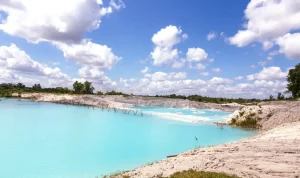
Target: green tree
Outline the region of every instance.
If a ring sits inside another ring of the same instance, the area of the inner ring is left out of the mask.
[[[20,89],[25,88],[25,85],[21,83],[18,83],[17,85],[18,86],[16,87]]]
[[[84,86],[84,93],[87,94],[93,94],[94,88],[95,87],[93,87],[91,82],[85,81]]]
[[[100,91],[99,92],[98,90],[97,95],[103,95],[104,93]]]
[[[284,100],[285,99],[284,95],[279,92],[277,98],[279,100]]]
[[[288,75],[287,79],[288,83],[287,88],[289,92],[291,92],[293,97],[295,98],[300,97],[300,63],[296,65],[294,69],[290,69]]]
[[[272,95],[270,95],[269,98],[269,100],[274,100],[274,96]]]
[[[34,84],[32,87],[32,89],[38,91],[42,89],[40,84]]]
[[[81,83],[77,81],[76,82],[75,81],[73,85],[74,93],[78,94],[82,94],[84,91],[84,84]]]
[[[106,94],[104,95],[125,95],[121,92],[117,92],[113,90],[109,92],[104,93]]]

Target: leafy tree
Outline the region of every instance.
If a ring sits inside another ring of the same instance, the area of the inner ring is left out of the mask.
[[[42,89],[40,84],[34,84],[32,87],[33,90],[38,91]]]
[[[78,94],[82,94],[84,91],[84,84],[81,83],[77,81],[76,82],[75,81],[73,85],[74,93]]]
[[[288,83],[287,88],[289,92],[291,92],[293,97],[295,98],[300,97],[300,63],[296,65],[294,69],[290,69],[288,75],[287,79]]]
[[[23,83],[19,83],[16,85],[18,89],[19,87],[20,89],[25,88],[25,85],[21,84]]]
[[[104,95],[125,95],[121,92],[117,92],[113,90],[109,92],[104,93],[106,94]]]
[[[97,95],[103,95],[104,93],[100,91],[99,92],[98,90]]]
[[[277,98],[279,100],[284,100],[285,99],[284,95],[279,92]]]
[[[84,86],[84,93],[87,94],[93,94],[94,88],[95,87],[93,87],[91,82],[85,81]]]
[[[270,95],[269,98],[269,100],[274,100],[274,96],[272,95]]]

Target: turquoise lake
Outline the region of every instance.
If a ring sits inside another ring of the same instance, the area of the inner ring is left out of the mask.
[[[121,170],[127,170],[158,160],[166,158],[166,156],[179,153],[185,151],[201,146],[213,145],[240,140],[255,135],[256,133],[235,128],[225,127],[222,129],[212,124],[212,121],[222,120],[231,113],[217,111],[188,109],[158,108],[151,107],[145,108],[136,108],[147,112],[152,111],[157,112],[176,113],[183,115],[192,115],[212,118],[210,122],[192,123],[175,121],[154,116],[136,116],[98,109],[93,109],[85,107],[70,106],[47,103],[40,103],[23,100],[9,99],[1,99],[0,104],[0,177],[7,178],[93,178]],[[197,137],[198,141],[194,138]]]

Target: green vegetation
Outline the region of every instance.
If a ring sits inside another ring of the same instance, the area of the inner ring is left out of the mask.
[[[20,83],[16,84],[6,83],[2,83],[4,84],[0,84],[0,97],[11,97],[13,93],[19,93],[19,94],[23,92],[34,92],[51,93],[57,93],[61,94],[66,93],[72,93],[72,90],[70,90],[67,88],[58,87],[56,88],[42,88],[40,84],[35,84],[31,87],[26,87],[24,84]]]
[[[119,171],[119,170],[109,175],[103,176],[103,178],[114,178],[120,176],[120,175],[125,173],[127,171]],[[122,176],[122,178],[129,178],[129,176]]]
[[[177,99],[187,99],[191,101],[205,102],[210,103],[216,103],[220,104],[227,103],[240,103],[242,104],[247,103],[251,103],[265,101],[267,100],[253,99],[247,99],[239,98],[237,99],[229,98],[215,97],[217,98],[212,97],[208,97],[199,95],[194,95],[186,96],[180,95],[173,94],[169,95],[156,95],[156,97],[172,98]]]
[[[74,93],[77,94],[93,94],[94,88],[95,87],[93,87],[91,82],[85,81],[83,84],[77,81],[73,84]]]
[[[84,91],[84,84],[81,83],[77,81],[73,84],[74,93],[77,94],[82,94]]]
[[[246,115],[244,120],[239,121],[238,118],[240,116],[241,118],[244,114],[244,111],[241,117],[241,111],[238,116],[236,118],[232,118],[230,124],[231,125],[239,126],[240,127],[244,128],[255,129],[259,128],[259,126],[257,122],[258,121],[262,119],[258,117],[257,118],[255,113],[251,113],[248,115]]]
[[[236,176],[231,176],[224,173],[207,172],[201,171],[189,170],[187,171],[179,172],[175,173],[172,175],[168,177],[159,177],[162,178],[239,178]]]
[[[240,118],[241,117],[244,115],[245,111],[241,111],[239,114]]]
[[[236,118],[232,118],[230,124],[231,125],[235,125],[237,121],[237,119]]]
[[[95,94],[98,95],[104,95],[104,93],[100,91],[99,91]]]
[[[168,177],[163,177],[161,176],[157,178],[239,178],[239,177],[234,175],[232,176],[228,175],[224,173],[209,172],[199,171],[191,170],[187,170],[189,171],[184,171],[175,173],[172,175]],[[126,172],[121,171],[117,171],[117,172],[107,176],[102,177],[105,178],[112,178],[119,177],[121,176],[121,178],[131,178],[128,176],[123,176],[120,175]]]
[[[113,90],[114,91],[106,92],[105,95],[127,95],[121,92],[117,92]]]
[[[290,92],[291,92],[293,97],[296,98],[300,97],[300,63],[296,65],[294,69],[290,69],[288,75],[287,79],[288,83],[287,88],[289,93]]]
[[[284,95],[282,95],[279,91],[277,98],[277,100],[284,100],[285,99]]]
[[[250,116],[246,116],[245,120],[243,120],[239,122],[236,123],[236,125],[244,128],[252,128],[254,129],[258,127],[257,124],[257,120],[249,115]]]
[[[35,84],[31,87],[27,87],[21,83],[16,84],[6,83],[0,84],[0,97],[11,97],[12,93],[33,92],[51,93],[66,94],[94,94],[95,89],[92,85],[92,83],[87,81],[83,83],[76,81],[73,85],[73,90],[66,88],[59,87],[53,88],[44,88],[39,84]],[[213,97],[209,97],[198,95],[192,95],[188,96],[172,94],[170,95],[156,95],[155,97],[171,98],[178,99],[186,99],[192,101],[223,104],[226,103],[255,104],[264,101],[271,101],[276,99],[273,95],[270,95],[269,99],[262,100],[260,99],[247,99],[239,98],[235,99],[233,98]],[[287,79],[288,83],[287,88],[288,89],[287,94],[288,92],[292,93],[292,97],[285,97],[282,93],[278,93],[277,100],[293,100],[298,97],[300,97],[300,63],[295,66],[295,68],[290,70]],[[117,95],[130,96],[130,95],[119,92],[113,90],[105,93],[105,95]],[[99,95],[103,95],[104,93],[100,91],[95,94]],[[243,113],[240,113],[240,117],[243,116]]]

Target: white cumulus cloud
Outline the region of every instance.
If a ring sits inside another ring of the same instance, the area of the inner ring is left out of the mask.
[[[287,57],[292,58],[297,58],[300,56],[296,53],[295,55],[295,49],[300,52],[300,46],[298,45],[292,49],[288,49],[284,48],[288,46],[290,47],[296,39],[293,40],[286,35],[291,32],[300,29],[300,0],[251,0],[248,5],[245,11],[245,16],[246,22],[243,30],[239,30],[233,37],[229,38],[230,43],[239,47],[243,47],[253,42],[260,42],[265,50],[271,49],[275,43],[278,43],[281,48],[281,53],[285,53]],[[295,34],[294,38],[299,38],[298,35]]]
[[[280,68],[281,67],[272,66],[270,67],[265,67],[258,73],[250,75],[247,76],[247,80],[276,80],[285,79],[287,76],[287,72],[283,72]]]
[[[12,70],[17,72],[35,75],[39,75],[49,77],[49,78],[64,79],[68,80],[69,78],[66,74],[62,73],[60,69],[58,67],[52,68],[49,67],[36,61],[32,60],[30,56],[20,49],[14,44],[9,45],[11,46],[0,46],[0,64],[1,64],[0,68],[6,68],[4,69]]]
[[[74,43],[80,42],[85,33],[96,29],[100,26],[101,18],[104,15],[111,13],[115,10],[118,10],[122,7],[124,7],[124,3],[120,0],[118,4],[113,0],[108,7],[103,7],[103,2],[100,0],[75,0],[69,1],[65,0],[61,1],[53,0],[11,0],[2,0],[0,3],[0,11],[6,12],[7,16],[0,24],[0,30],[14,36],[18,36],[26,39],[29,41],[36,43],[43,41]]]
[[[202,48],[189,48],[187,52],[186,57],[189,62],[200,62],[207,59],[208,55]]]
[[[279,38],[277,41],[278,44],[280,48],[279,52],[285,54],[286,57],[292,59],[300,59],[300,33],[296,33],[292,34],[289,33],[284,36]],[[300,12],[299,13],[300,15]]]
[[[176,72],[178,73],[174,72],[169,73],[161,72],[156,72],[152,74],[146,74],[145,77],[150,78],[151,78],[152,81],[161,81],[170,80],[185,79],[187,77],[187,73],[183,72]]]
[[[59,49],[63,51],[64,57],[68,59],[73,60],[79,64],[96,66],[96,67],[104,69],[110,69],[122,58],[117,56],[113,53],[111,48],[107,47],[106,45],[102,45],[94,43],[89,40],[83,40],[80,44],[76,44],[68,45],[64,43],[56,43],[56,44]]]
[[[153,52],[150,53],[150,55],[153,60],[153,65],[158,66],[170,66],[174,68],[180,68],[184,66],[185,61],[178,61],[179,57],[179,53],[178,49],[174,49],[174,46],[179,43],[183,40],[187,38],[187,34],[182,34],[182,30],[176,26],[170,25],[162,29],[153,35],[152,40],[152,41],[155,45]]]

